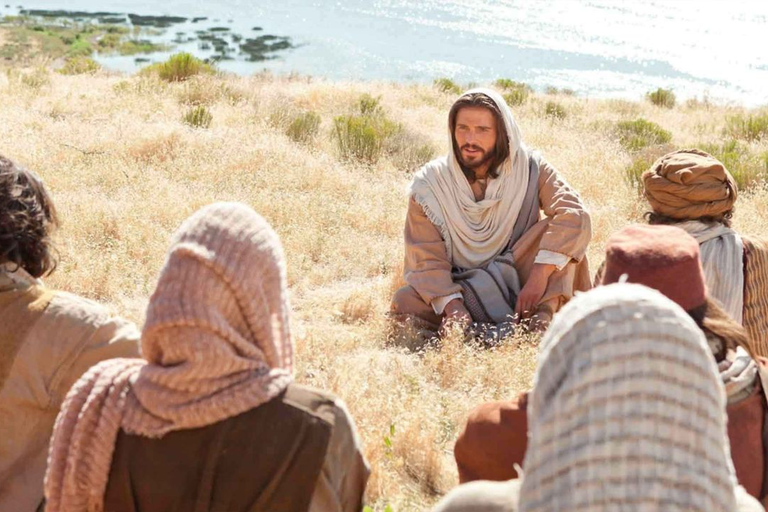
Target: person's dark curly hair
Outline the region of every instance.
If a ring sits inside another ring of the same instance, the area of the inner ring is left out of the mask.
[[[16,164],[8,158],[0,156],[0,263],[10,263],[22,268],[31,275],[36,278],[49,274],[57,267],[57,256],[51,240],[52,233],[58,225],[58,219],[54,205],[40,178],[30,171]]]

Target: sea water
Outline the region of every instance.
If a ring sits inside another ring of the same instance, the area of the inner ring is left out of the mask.
[[[33,0],[22,3],[23,8],[129,12],[139,14],[162,14],[187,17],[206,17],[209,24],[223,25],[247,36],[256,25],[271,34],[290,37],[295,47],[275,54],[273,59],[253,63],[237,59],[218,63],[220,68],[245,75],[266,69],[279,73],[293,72],[336,80],[371,80],[428,82],[443,76],[462,84],[487,83],[502,77],[525,82],[540,90],[548,86],[570,89],[585,96],[638,98],[656,87],[672,88],[680,98],[703,97],[752,106],[768,104],[768,1],[714,1],[658,0],[635,2],[620,0],[559,0],[537,1],[501,0],[330,0],[226,0],[203,2],[184,0],[124,0],[109,2],[90,0],[45,1]],[[98,57],[106,66],[131,72],[140,66],[133,57]],[[149,56],[151,60],[161,60],[177,49],[195,51],[197,43],[176,44],[171,51]],[[189,23],[173,28],[171,32],[193,31],[195,27]],[[15,5],[6,7],[5,14],[19,8]]]

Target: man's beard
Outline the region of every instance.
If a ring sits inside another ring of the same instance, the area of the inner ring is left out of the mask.
[[[466,144],[459,149],[458,160],[465,169],[473,171],[487,163],[495,157],[495,148],[489,151],[486,151],[482,148],[478,146],[470,144]],[[465,160],[463,153],[463,149],[473,149],[482,151],[482,156],[472,161]]]

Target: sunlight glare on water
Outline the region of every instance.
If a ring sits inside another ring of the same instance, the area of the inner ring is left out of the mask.
[[[168,0],[159,5],[151,0],[121,0],[106,4],[92,0],[68,0],[66,4],[43,0],[33,0],[23,5],[27,8],[113,10],[146,14],[169,14],[183,16],[209,16],[245,33],[256,24],[275,34],[291,37],[299,46],[270,61],[255,63],[221,62],[222,69],[249,74],[265,68],[278,72],[295,72],[334,79],[412,81],[426,82],[445,76],[461,83],[487,83],[500,77],[524,81],[539,89],[547,86],[566,87],[591,96],[636,98],[657,87],[672,87],[680,98],[707,95],[715,99],[753,105],[768,104],[768,0],[718,1],[655,0],[629,3],[623,0],[554,0],[543,2],[512,0],[261,0],[257,2],[234,0],[200,3],[183,0]],[[126,71],[136,69],[130,58],[105,62]]]

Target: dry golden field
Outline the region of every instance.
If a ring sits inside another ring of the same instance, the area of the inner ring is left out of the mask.
[[[183,219],[201,206],[216,200],[244,201],[270,221],[282,238],[288,260],[296,337],[298,381],[334,391],[347,402],[359,429],[372,470],[366,501],[374,510],[423,510],[458,482],[451,448],[468,410],[482,401],[505,398],[530,385],[537,351],[533,341],[511,339],[493,351],[470,348],[453,339],[419,356],[386,345],[386,315],[390,293],[401,284],[402,228],[406,205],[405,189],[414,161],[407,153],[410,143],[431,142],[439,154],[447,149],[446,116],[453,97],[430,86],[377,83],[333,83],[302,78],[208,76],[170,85],[155,78],[97,72],[93,75],[66,76],[40,69],[27,71],[12,70],[0,77],[0,152],[39,172],[53,193],[64,225],[56,237],[63,261],[48,284],[104,302],[139,324],[163,260],[170,235]],[[744,110],[700,101],[663,109],[642,101],[604,100],[538,94],[514,109],[526,143],[542,152],[581,193],[593,216],[594,238],[588,257],[598,262],[605,241],[614,230],[641,217],[645,205],[623,177],[633,158],[617,141],[615,123],[643,116],[672,132],[672,144],[678,147],[722,142],[727,118]],[[404,126],[400,148],[371,165],[341,159],[331,135],[334,117],[356,111],[362,93],[379,96],[387,118]],[[768,235],[768,188],[759,188],[740,196],[734,226],[747,233]],[[285,134],[285,118],[310,109],[320,115],[319,133],[307,143],[296,143]],[[205,105],[213,116],[210,128],[191,128],[181,118],[192,105]],[[547,101],[559,102],[567,111],[564,120],[544,115]],[[743,143],[755,155],[768,151],[768,140]]]

